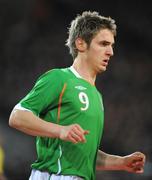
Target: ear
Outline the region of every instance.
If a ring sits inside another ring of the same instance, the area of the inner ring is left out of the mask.
[[[83,52],[87,49],[87,44],[82,38],[78,38],[75,40],[75,44],[78,51]]]

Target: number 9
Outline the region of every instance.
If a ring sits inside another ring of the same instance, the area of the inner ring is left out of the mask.
[[[79,99],[81,103],[85,105],[85,107],[81,107],[82,112],[83,111],[88,109],[89,105],[89,101],[88,97],[84,92],[80,92],[79,95]]]

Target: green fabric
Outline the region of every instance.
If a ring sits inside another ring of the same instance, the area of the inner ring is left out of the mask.
[[[91,131],[86,137],[87,142],[85,143],[72,144],[71,142],[66,142],[59,139],[56,139],[44,137],[37,137],[36,141],[37,153],[37,159],[32,165],[32,169],[38,169],[42,171],[47,171],[50,173],[55,173],[65,175],[74,175],[82,177],[86,180],[95,180],[95,167],[96,157],[103,129],[104,113],[103,107],[102,98],[96,87],[81,78],[77,78],[69,68],[63,69],[54,69],[46,73],[40,77],[33,88],[26,97],[22,99],[20,103],[22,107],[26,108],[30,110],[35,114],[46,121],[54,123],[58,123],[61,125],[69,125],[74,123],[78,123],[83,129]],[[59,99],[62,91],[62,97],[60,113],[60,119],[58,119],[58,113]],[[63,93],[63,87],[65,88]]]

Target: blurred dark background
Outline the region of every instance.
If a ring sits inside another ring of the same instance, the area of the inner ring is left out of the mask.
[[[18,101],[25,96],[32,87],[35,81],[41,74],[50,69],[57,67],[64,67],[72,65],[72,59],[65,45],[67,37],[67,28],[74,17],[78,14],[85,10],[98,11],[101,15],[110,16],[115,19],[118,27],[118,33],[116,39],[115,54],[111,61],[107,71],[102,75],[97,78],[97,88],[103,93],[105,108],[105,127],[103,137],[101,144],[101,149],[108,153],[122,155],[130,154],[135,151],[141,151],[146,154],[147,160],[144,175],[139,175],[131,174],[124,172],[97,172],[97,180],[151,180],[152,178],[152,121],[151,117],[152,87],[151,81],[152,57],[152,52],[151,48],[152,42],[152,13],[150,1],[129,0],[125,1],[119,0],[115,1],[77,0],[57,0],[53,1],[49,0],[0,0],[0,75],[1,79],[0,96],[0,137],[3,141],[3,146],[5,153],[5,174],[9,180],[27,180],[30,173],[30,164],[36,159],[34,137],[31,137],[8,127],[8,120],[11,110]]]

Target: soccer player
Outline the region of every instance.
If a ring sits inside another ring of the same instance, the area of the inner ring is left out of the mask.
[[[96,88],[95,86],[95,82],[97,74],[102,73],[106,70],[111,56],[113,56],[113,52],[114,38],[116,34],[116,25],[114,20],[109,17],[104,17],[95,12],[86,11],[76,17],[71,23],[69,30],[69,36],[66,44],[69,48],[73,59],[73,63],[71,67],[59,69],[53,69],[40,76],[32,90],[15,106],[10,116],[9,123],[12,127],[31,135],[36,136],[37,159],[32,165],[32,170],[30,180],[95,180],[96,159],[98,169],[113,170],[122,170],[137,173],[143,173],[145,159],[145,155],[140,152],[136,152],[127,156],[121,156],[111,155],[98,150],[103,130],[104,118],[104,110],[102,96]]]

